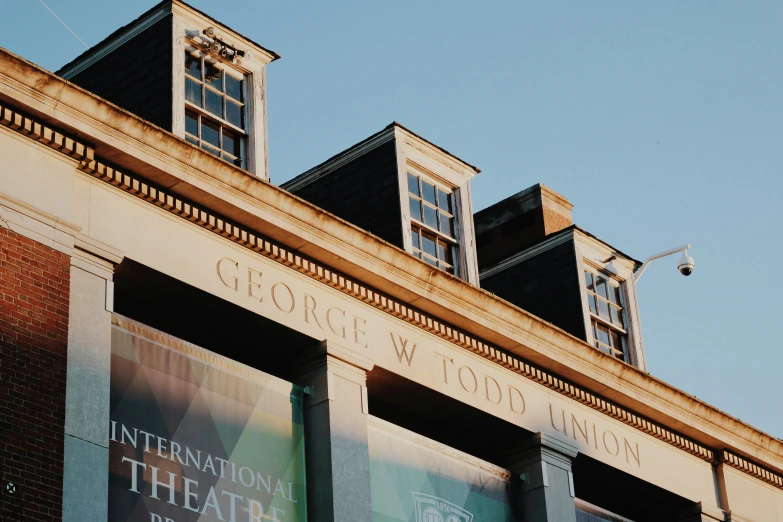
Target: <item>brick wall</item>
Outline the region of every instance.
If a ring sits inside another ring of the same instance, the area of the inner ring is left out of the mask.
[[[0,222],[0,487],[0,521],[52,521],[61,519],[65,407],[67,340],[70,274],[70,256],[8,230]],[[8,482],[18,485],[16,494],[10,495],[5,491]]]

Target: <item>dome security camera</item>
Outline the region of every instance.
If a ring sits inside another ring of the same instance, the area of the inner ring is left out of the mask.
[[[695,267],[695,263],[692,257],[691,257],[686,253],[678,260],[678,270],[685,276],[691,275]]]
[[[686,244],[679,247],[664,251],[649,257],[633,274],[633,281],[637,283],[651,262],[657,259],[682,252],[683,256],[679,259],[678,266],[678,270],[685,276],[690,276],[695,268],[695,263],[692,257],[689,256],[690,244]]]

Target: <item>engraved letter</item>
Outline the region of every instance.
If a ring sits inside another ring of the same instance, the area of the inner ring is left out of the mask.
[[[460,383],[464,390],[470,393],[474,393],[477,391],[478,385],[477,379],[472,369],[467,366],[461,366],[458,371],[458,378]],[[467,370],[470,374],[473,382],[473,389],[469,390],[465,385],[463,381],[463,370]]]
[[[337,307],[332,307],[327,310],[326,315],[326,320],[329,327],[332,332],[336,335],[340,337],[345,338],[346,334],[345,326],[344,325],[345,311]],[[334,310],[338,311],[343,317],[343,321],[338,327],[340,331],[336,330],[331,318],[331,312]]]
[[[285,283],[277,282],[271,288],[271,293],[273,301],[277,308],[286,313],[290,313],[294,310],[295,306],[295,302],[293,293],[289,287]],[[284,287],[289,295],[290,301],[290,306],[287,310],[281,306],[279,302],[275,290],[280,286]]]
[[[366,335],[365,327],[366,329],[366,320],[355,316],[354,319],[354,337],[355,343],[361,345],[362,348],[367,348],[368,346],[366,342],[362,343],[362,340],[360,340],[360,335]],[[359,326],[361,322],[361,327]]]
[[[521,392],[516,388],[512,386],[508,385],[509,393],[509,404],[510,410],[514,413],[520,414],[524,414],[526,409],[526,403],[524,398]],[[514,395],[515,391],[521,402],[521,411],[516,410],[514,407],[514,400],[513,402]]]
[[[398,356],[398,360],[401,365],[403,358],[407,361],[407,365],[410,367],[414,356],[417,345],[416,343],[412,343],[412,345],[410,353],[407,352],[407,345],[409,340],[397,334],[400,344],[398,348],[397,340],[395,340],[395,335],[390,331],[390,335],[392,340],[395,351]]]
[[[502,391],[500,387],[498,382],[493,378],[486,374],[484,375],[485,387],[485,395],[487,400],[492,403],[498,405],[502,402]],[[497,401],[492,400],[489,390],[490,388],[489,383],[491,380],[493,384],[497,391]]]
[[[587,420],[584,420],[584,430],[582,430],[582,426],[573,413],[571,414],[572,422],[572,435],[575,440],[577,439],[577,430],[582,436],[584,438],[585,442],[589,444],[588,433],[589,433],[587,424]]]
[[[640,459],[640,455],[638,443],[635,443],[636,448],[636,452],[634,453],[633,449],[629,443],[627,439],[624,438],[625,451],[626,455],[626,461],[630,463],[629,456],[629,451],[631,456],[637,463],[638,467],[641,467]]]
[[[304,307],[305,323],[311,323],[310,321],[311,313],[314,320],[315,320],[315,324],[321,329],[323,329],[315,313],[316,307],[317,305],[315,299],[310,295],[304,292]],[[312,306],[308,306],[309,303]]]
[[[446,361],[450,362],[453,366],[454,360],[443,355],[436,352],[435,351],[435,356],[437,357],[441,357],[443,360],[443,379],[445,384],[448,384],[447,371],[447,366]]]
[[[238,262],[224,257],[219,260],[217,264],[217,272],[221,281],[226,287],[236,291],[238,290],[238,277],[234,274],[238,274]],[[225,275],[223,272],[228,269],[230,275]],[[230,266],[224,267],[224,262]]]
[[[616,436],[609,429],[603,432],[602,438],[604,447],[608,453],[614,456],[618,455],[620,450],[619,446],[619,442]],[[611,435],[611,437],[614,441],[615,451],[610,450],[607,441],[607,434]]]
[[[253,298],[261,302],[263,301],[263,298],[261,290],[261,285],[262,273],[248,267],[248,297]],[[257,276],[257,280],[258,281],[254,280],[254,276]]]
[[[562,433],[567,436],[568,436],[564,409],[561,409],[562,417],[562,429],[558,429],[555,424],[552,406],[550,402],[549,408],[551,424],[555,430]]]

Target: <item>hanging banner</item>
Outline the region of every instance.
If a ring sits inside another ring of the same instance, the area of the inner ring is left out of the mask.
[[[306,522],[306,504],[302,389],[294,385],[115,314],[113,318],[112,336],[109,489],[109,522]]]
[[[369,449],[371,465],[372,522],[513,522],[514,518],[509,501],[509,472],[501,468],[376,418],[369,417]]]

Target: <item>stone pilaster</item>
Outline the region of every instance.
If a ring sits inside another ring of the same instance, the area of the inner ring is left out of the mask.
[[[309,388],[309,395],[305,401],[305,430],[308,503],[308,521],[317,522],[367,521],[371,520],[371,498],[367,419],[368,412],[366,386],[366,372],[372,369],[373,365],[369,360],[336,344],[324,341],[303,364],[300,369],[301,375],[297,382]]]
[[[64,464],[63,522],[81,522],[85,520],[106,520],[108,516],[108,447],[111,347],[111,313],[113,305],[113,284],[114,262],[119,262],[121,257],[111,256],[111,261],[76,248],[71,259],[70,295],[68,335]]]
[[[572,468],[572,462],[578,453],[577,448],[567,442],[543,433],[536,433],[524,444],[521,449],[509,458],[510,468],[520,479],[520,484],[515,493],[515,511],[520,522],[576,522]]]

